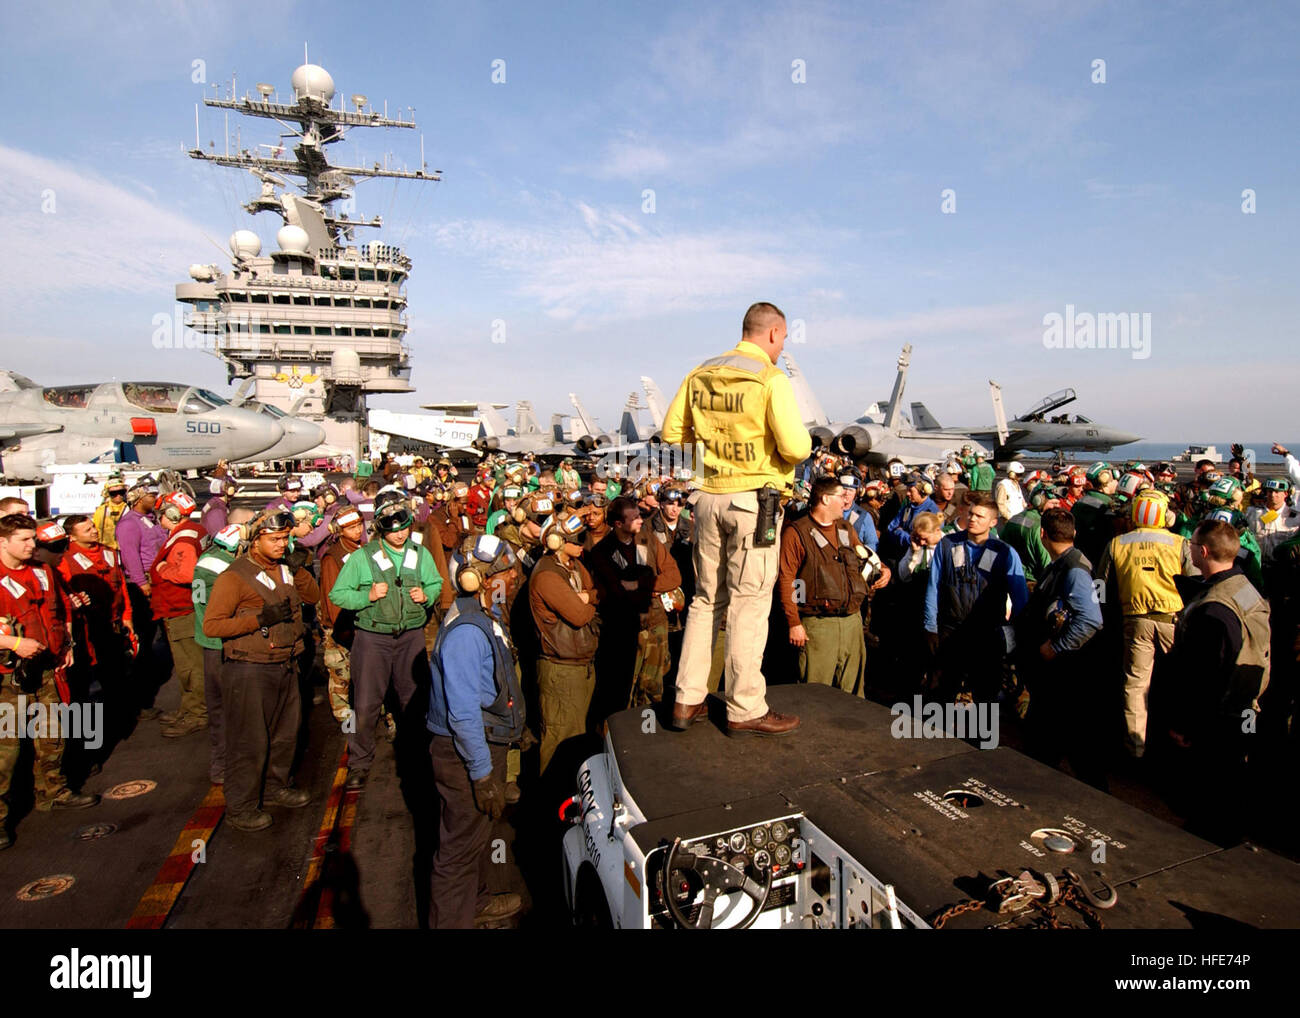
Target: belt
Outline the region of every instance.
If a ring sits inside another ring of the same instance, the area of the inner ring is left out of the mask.
[[[399,637],[411,632],[421,631],[424,627],[413,627],[409,629],[399,629],[394,631],[388,632],[373,630],[360,626],[356,626],[357,632],[365,632],[372,635],[380,636]]]

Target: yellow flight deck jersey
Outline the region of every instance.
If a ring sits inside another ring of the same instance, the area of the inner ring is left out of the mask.
[[[1110,540],[1109,551],[1118,584],[1121,613],[1127,616],[1154,613],[1173,614],[1183,610],[1183,603],[1174,583],[1174,577],[1184,573],[1190,562],[1185,539],[1164,529],[1140,527]]]
[[[790,381],[755,344],[742,340],[732,351],[704,362],[686,377],[665,414],[662,433],[664,443],[696,447],[696,476],[699,489],[711,493],[753,491],[770,484],[789,492],[795,467],[811,454],[811,437],[798,411]]]

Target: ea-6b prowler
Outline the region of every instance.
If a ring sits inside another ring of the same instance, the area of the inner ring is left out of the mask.
[[[139,464],[157,470],[204,469],[223,461],[253,460],[273,450],[278,457],[289,458],[320,443],[320,428],[294,432],[294,442],[279,419],[254,409],[235,406],[213,392],[183,383],[153,382],[106,382],[43,388],[21,374],[0,371],[0,475],[15,480],[47,481],[55,465],[89,463]]]

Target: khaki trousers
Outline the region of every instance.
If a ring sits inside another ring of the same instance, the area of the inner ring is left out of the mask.
[[[854,612],[844,617],[804,617],[800,619],[807,633],[807,644],[799,650],[799,677],[802,682],[830,685],[864,698],[864,680],[866,657],[864,633],[860,613]]]
[[[778,572],[779,538],[772,547],[757,548],[753,545],[757,519],[757,492],[750,491],[725,494],[701,493],[693,507],[695,534],[693,560],[696,576],[696,593],[687,616],[677,682],[677,702],[691,706],[703,701],[708,692],[710,668],[718,627],[726,620],[725,696],[729,721],[739,722],[757,719],[767,713],[766,684],[760,668],[767,637],[771,598]]]
[[[1143,757],[1145,748],[1148,696],[1157,645],[1164,654],[1171,650],[1174,639],[1175,626],[1173,622],[1158,621],[1144,616],[1125,616],[1123,626],[1124,715],[1127,732],[1126,748],[1133,757]]]
[[[569,663],[538,658],[537,667],[541,721],[540,771],[544,774],[558,746],[570,738],[584,734],[588,730],[587,721],[595,687],[595,668],[593,662]]]
[[[181,690],[180,716],[206,720],[208,711],[206,706],[203,649],[194,638],[194,614],[189,614],[164,620],[165,629],[173,660],[173,669]]]

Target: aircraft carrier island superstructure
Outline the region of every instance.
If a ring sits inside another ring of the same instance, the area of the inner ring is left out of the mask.
[[[250,172],[261,184],[260,194],[242,206],[250,213],[274,212],[282,220],[274,250],[263,256],[261,237],[250,229],[237,229],[229,240],[233,266],[223,273],[216,265],[192,265],[190,282],[176,285],[176,300],[193,306],[185,324],[205,337],[204,346],[227,363],[229,380],[243,379],[242,394],[277,414],[295,414],[324,428],[326,441],[316,454],[361,456],[367,435],[366,394],[411,391],[405,288],[412,262],[396,246],[374,242],[354,244],[356,229],[382,226],[382,217],[365,220],[347,218],[357,177],[439,181],[439,171],[397,169],[376,163],[369,167],[332,166],[326,157],[325,147],[342,140],[348,127],[415,128],[414,120],[366,109],[366,96],[351,95],[352,110],[330,105],[336,93],[333,79],[323,68],[306,62],[292,73],[293,104],[281,103],[272,85],[258,84],[256,97],[235,98],[233,81],[227,98],[204,97],[204,105],[277,121],[287,130],[278,144],[230,152],[204,151],[198,138],[190,157]],[[292,139],[292,157],[285,155],[285,138]],[[301,178],[290,191],[287,178]]]

